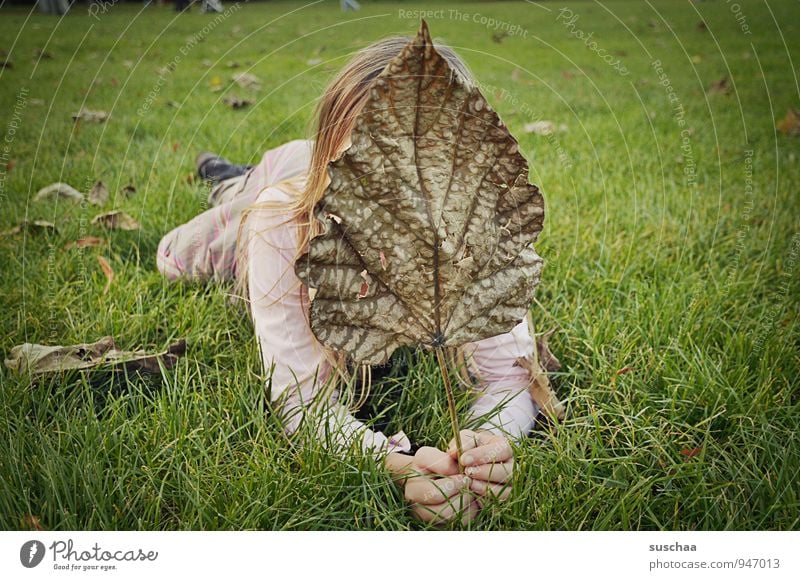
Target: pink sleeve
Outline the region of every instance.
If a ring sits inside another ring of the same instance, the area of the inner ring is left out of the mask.
[[[528,390],[529,378],[528,371],[514,364],[517,358],[532,355],[534,344],[528,330],[527,320],[523,319],[517,326],[507,333],[464,345],[464,355],[470,357],[479,376],[478,397],[471,407],[469,417],[470,422],[483,421],[473,428],[484,429],[516,439],[526,436],[534,425],[539,409],[532,399]]]
[[[316,400],[331,372],[331,366],[325,358],[323,348],[310,329],[308,322],[309,303],[307,287],[301,283],[294,272],[294,257],[299,241],[296,227],[279,223],[286,218],[263,211],[254,211],[248,219],[248,280],[252,316],[267,375],[271,377],[271,399],[284,422],[286,432],[290,434],[296,431],[307,411],[313,413],[319,436],[330,447],[341,452],[357,439],[362,449],[377,456],[389,451],[410,448],[410,442],[402,431],[391,438],[370,430],[362,423],[350,415],[346,407],[338,403],[338,393],[334,392],[328,400]]]

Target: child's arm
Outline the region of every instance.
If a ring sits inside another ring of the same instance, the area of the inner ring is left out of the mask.
[[[532,356],[535,346],[528,329],[527,319],[523,319],[520,323],[507,333],[464,345],[464,353],[466,358],[472,357],[473,368],[477,373],[479,383],[477,387],[478,397],[470,408],[470,419],[473,424],[483,416],[483,421],[474,428],[517,439],[526,436],[533,426],[540,407],[534,402],[528,390],[530,375],[526,369],[515,364],[518,358]]]
[[[294,433],[310,409],[321,440],[340,452],[355,441],[365,451],[380,456],[389,451],[410,449],[410,440],[401,432],[391,438],[369,429],[349,413],[346,407],[338,403],[335,392],[324,400],[317,399],[332,368],[324,356],[323,348],[311,331],[308,320],[309,305],[308,290],[297,277],[294,271],[294,260],[299,241],[296,228],[292,224],[282,223],[286,218],[273,212],[255,210],[247,219],[245,232],[247,245],[248,281],[251,311],[265,367],[271,374],[271,399],[283,420],[287,434]]]

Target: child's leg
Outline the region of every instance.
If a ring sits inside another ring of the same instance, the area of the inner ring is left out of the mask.
[[[254,203],[259,192],[254,188],[245,188],[247,175],[243,175],[220,183],[212,191],[208,201],[214,206],[188,222],[174,229],[164,236],[159,245],[157,255],[157,266],[160,272],[170,280],[180,279],[206,281],[210,280],[221,281],[234,280],[236,273],[236,245],[239,228],[244,210]]]

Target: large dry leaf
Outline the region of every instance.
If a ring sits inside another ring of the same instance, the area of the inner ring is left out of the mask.
[[[349,149],[327,167],[332,180],[314,212],[325,223],[325,232],[311,241],[309,251],[294,265],[298,277],[316,292],[311,308],[311,329],[323,344],[351,355],[356,362],[383,364],[398,346],[419,344],[427,347],[456,346],[510,331],[526,315],[543,263],[531,245],[542,228],[545,203],[537,187],[528,183],[528,165],[516,141],[476,87],[471,86],[436,52],[424,20],[416,37],[395,57],[378,77],[355,124]]]
[[[123,351],[117,349],[112,337],[107,336],[94,343],[79,344],[67,346],[51,346],[28,343],[13,347],[4,364],[10,369],[19,373],[29,372],[35,374],[60,372],[70,370],[85,370],[95,368],[115,368],[119,366],[128,370],[137,370],[147,372],[159,372],[159,360],[167,368],[171,368],[180,356],[185,354],[186,346],[185,341],[181,340],[169,346],[166,351],[158,353],[148,353],[144,351]]]

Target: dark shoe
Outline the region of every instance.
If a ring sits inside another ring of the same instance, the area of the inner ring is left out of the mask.
[[[233,164],[225,159],[209,152],[203,152],[198,155],[197,160],[197,170],[200,177],[205,180],[216,183],[230,178],[240,176],[246,173],[252,166],[245,166]]]

